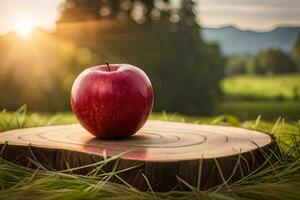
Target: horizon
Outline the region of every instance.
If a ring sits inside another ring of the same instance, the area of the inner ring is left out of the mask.
[[[281,24],[277,26],[273,27],[270,29],[266,30],[262,30],[248,29],[246,28],[244,29],[232,24],[228,24],[228,25],[216,27],[210,26],[212,27],[202,26],[201,27],[201,28],[212,29],[220,29],[229,28],[233,28],[240,31],[249,31],[259,33],[266,33],[271,32],[277,29],[284,28],[300,28],[300,26],[292,26],[288,24]]]
[[[285,24],[279,25],[268,30],[262,30],[248,29],[244,29],[239,27],[232,24],[228,24],[228,25],[216,27],[212,26],[208,27],[209,26],[203,26],[201,25],[200,29],[218,29],[233,28],[237,30],[237,31],[248,32],[246,31],[257,33],[268,33],[273,31],[277,29],[286,28],[291,29],[296,28],[294,29],[300,28],[300,26],[296,26],[286,25]],[[34,31],[40,31],[50,33],[55,33],[56,29],[56,28],[49,29],[37,26],[37,27],[34,28]],[[0,36],[3,36],[11,34],[18,34],[18,30],[11,30],[9,31],[1,33],[0,31]]]

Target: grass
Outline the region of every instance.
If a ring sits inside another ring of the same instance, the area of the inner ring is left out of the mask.
[[[184,182],[179,177],[179,181],[191,188],[191,191],[172,191],[163,193],[145,192],[139,191],[129,185],[121,185],[109,182],[110,175],[117,176],[115,173],[106,174],[102,174],[95,176],[81,176],[66,172],[51,171],[41,168],[35,170],[20,166],[14,164],[0,158],[0,199],[203,199],[226,200],[267,199],[299,199],[300,195],[300,123],[287,124],[281,117],[276,121],[270,123],[263,121],[260,117],[254,120],[244,121],[240,121],[237,117],[223,115],[212,118],[202,117],[192,117],[173,114],[161,113],[163,114],[153,114],[150,118],[155,119],[178,121],[185,121],[197,123],[222,124],[231,124],[237,126],[265,131],[274,134],[277,138],[283,153],[282,159],[270,167],[253,173],[239,181],[232,184],[218,187],[205,191],[201,191]],[[52,115],[48,114],[30,113],[26,113],[26,107],[22,107],[16,113],[8,113],[3,111],[0,115],[0,131],[16,128],[55,124],[73,123],[77,122],[71,113],[59,113]],[[104,160],[99,165],[103,164]]]
[[[227,102],[223,102],[218,104],[215,114],[219,114],[223,113],[237,116],[241,119],[244,120],[248,119],[252,119],[260,115],[265,119],[276,119],[280,116],[288,120],[294,121],[300,119],[300,102],[291,101],[281,102],[253,101],[229,101]]]
[[[276,99],[280,100],[284,99],[288,100],[292,100],[298,97],[299,100],[300,90],[300,74],[287,74],[283,75],[263,76],[256,75],[254,76],[249,75],[245,75],[237,76],[226,78],[221,82],[221,86],[224,93],[230,98],[236,99],[241,98],[245,99],[249,98],[256,99],[254,98],[261,99]]]
[[[300,74],[284,74],[286,75],[261,76],[257,75],[253,76],[247,75],[243,75],[225,78],[220,84],[225,95],[225,99],[215,107],[215,114],[225,113],[237,116],[243,120],[254,118],[259,115],[262,115],[264,119],[275,119],[279,116],[283,117],[286,119],[295,121],[300,119]]]

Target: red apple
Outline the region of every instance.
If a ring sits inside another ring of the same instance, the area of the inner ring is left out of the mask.
[[[151,83],[144,71],[132,65],[126,64],[107,64],[86,69],[77,77],[73,85],[71,93],[71,105],[74,112],[81,125],[93,135],[100,138],[122,138],[130,136],[136,133],[145,123],[153,107],[153,91]]]

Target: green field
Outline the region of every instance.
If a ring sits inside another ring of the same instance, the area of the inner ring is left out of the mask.
[[[231,125],[260,130],[268,132],[276,136],[280,145],[283,155],[280,161],[265,169],[257,171],[237,182],[228,185],[228,184],[205,191],[201,191],[185,182],[180,182],[190,187],[190,191],[181,192],[179,191],[172,191],[163,193],[145,192],[139,191],[129,185],[120,185],[106,181],[113,175],[103,173],[96,176],[82,176],[73,174],[69,172],[48,171],[41,166],[36,170],[34,170],[16,165],[0,158],[0,199],[188,199],[201,199],[230,200],[239,199],[243,200],[252,199],[299,199],[300,193],[300,124],[296,123],[286,123],[283,119],[279,119],[275,122],[266,122],[259,119],[248,121],[243,121],[233,116],[197,117],[190,117],[181,115],[161,113],[151,115],[152,119],[192,122],[199,123]],[[26,113],[26,107],[22,107],[16,113],[8,113],[4,111],[0,114],[0,131],[11,129],[36,126],[56,124],[74,123],[77,121],[71,113],[44,114],[38,113]]]
[[[222,89],[226,96],[230,98],[249,98],[256,99],[254,98],[263,99],[284,99],[293,100],[297,95],[296,93],[300,94],[300,74],[288,74],[286,75],[260,76],[259,75],[251,76],[237,76],[226,78],[222,80],[221,85]]]
[[[286,74],[288,75],[265,76],[237,76],[225,78],[221,83],[221,86],[224,93],[225,99],[219,103],[215,110],[215,114],[229,114],[237,116],[244,120],[253,119],[261,115],[263,119],[267,119],[268,120],[280,117],[290,120],[296,121],[300,119],[300,74]]]

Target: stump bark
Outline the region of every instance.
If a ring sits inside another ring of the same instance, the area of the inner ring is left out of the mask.
[[[116,171],[119,176],[112,176],[111,181],[122,183],[120,177],[133,186],[142,190],[148,190],[150,186],[156,191],[167,191],[172,189],[183,190],[188,188],[185,182],[203,190],[222,184],[226,184],[238,180],[252,172],[276,162],[280,152],[275,139],[270,135],[261,132],[228,126],[200,125],[184,123],[156,121],[148,121],[138,133],[132,137],[120,140],[103,140],[95,138],[78,124],[19,129],[0,133],[1,157],[10,161],[30,167],[37,167],[27,158],[32,158],[48,168],[58,170],[63,170],[97,163],[102,160],[116,156],[117,157],[101,168],[102,172]],[[75,170],[74,173],[87,174],[97,166],[92,166]]]

